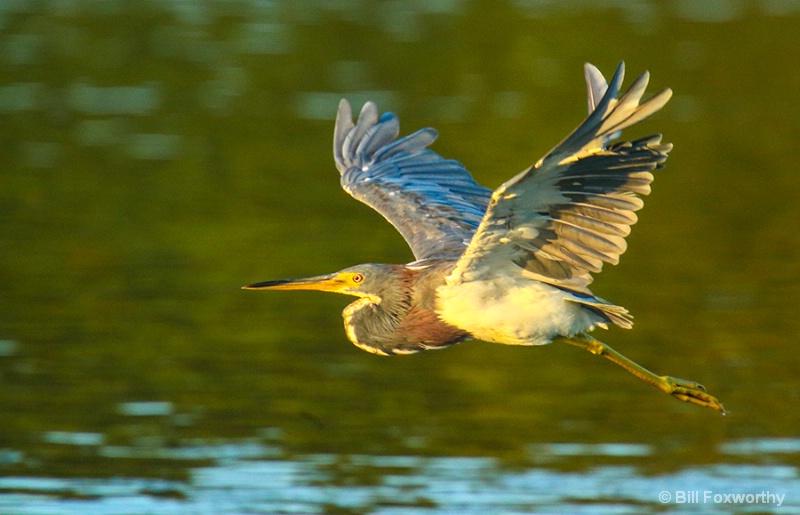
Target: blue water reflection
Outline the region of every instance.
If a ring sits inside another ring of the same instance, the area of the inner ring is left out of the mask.
[[[205,513],[327,513],[332,509],[355,513],[628,513],[673,513],[701,511],[705,513],[788,513],[800,509],[800,480],[797,467],[762,464],[718,464],[681,469],[671,473],[646,474],[640,466],[611,464],[600,461],[594,466],[579,470],[526,467],[510,470],[492,458],[442,458],[410,456],[338,455],[323,454],[266,459],[278,449],[253,442],[203,446],[194,445],[157,456],[162,459],[213,460],[215,465],[191,468],[188,481],[132,479],[75,479],[12,477],[0,478],[0,512],[34,515],[52,513],[134,514]],[[647,455],[646,447],[604,443],[586,447],[554,444],[538,447],[537,453],[544,461],[556,461],[585,454],[613,457]],[[784,440],[779,450],[791,449],[796,456],[799,440]],[[116,450],[102,454],[124,459],[125,454]],[[748,442],[737,448],[757,446],[757,442]],[[541,454],[545,448],[555,451],[551,456]],[[775,444],[766,442],[762,448],[775,448]]]

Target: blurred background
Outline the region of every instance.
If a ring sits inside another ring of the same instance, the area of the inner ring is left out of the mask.
[[[481,1],[443,0],[409,1],[20,0],[0,2],[0,513],[451,513],[524,512],[617,513],[800,510],[798,410],[800,406],[800,309],[800,181],[796,153],[800,124],[800,2],[793,0]],[[385,220],[341,191],[331,155],[333,120],[341,96],[358,105],[369,98],[400,116],[403,134],[431,125],[441,132],[433,150],[464,163],[480,183],[493,188],[534,162],[578,125],[587,112],[582,66],[588,60],[609,75],[624,58],[630,83],[642,70],[651,71],[651,93],[670,86],[676,95],[662,112],[625,133],[629,139],[660,131],[676,147],[659,173],[619,267],[607,267],[592,286],[595,293],[629,309],[637,319],[635,329],[602,331],[596,336],[655,372],[701,381],[729,408],[729,416],[675,401],[607,362],[570,347],[517,348],[471,342],[438,352],[384,359],[359,350],[347,341],[339,314],[350,298],[318,293],[243,292],[239,286],[261,280],[331,272],[359,262],[403,263],[413,259],[403,240]],[[785,494],[781,509],[774,503],[729,505],[703,502],[703,493]],[[701,504],[680,503],[680,492],[700,491]]]

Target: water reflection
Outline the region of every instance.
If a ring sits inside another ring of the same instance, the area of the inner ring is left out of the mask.
[[[0,513],[348,512],[641,512],[730,511],[726,505],[660,504],[658,492],[710,490],[726,493],[786,492],[783,510],[800,510],[796,405],[800,362],[793,338],[800,330],[800,239],[792,221],[800,219],[800,179],[792,149],[800,132],[800,76],[785,56],[800,43],[800,11],[793,1],[569,3],[531,1],[475,2],[236,1],[106,2],[78,1],[0,2],[0,477]],[[718,418],[659,395],[590,356],[557,347],[524,350],[473,343],[406,359],[383,360],[354,349],[342,335],[339,312],[346,301],[311,294],[280,298],[242,295],[238,287],[259,278],[309,275],[363,261],[400,262],[412,259],[404,243],[380,218],[342,193],[329,155],[333,116],[342,95],[356,104],[369,99],[400,115],[405,133],[431,124],[441,131],[435,150],[466,163],[481,183],[494,187],[538,158],[573,128],[585,111],[580,65],[589,60],[610,71],[623,57],[632,72],[650,68],[654,87],[672,86],[677,96],[644,130],[658,130],[677,146],[634,230],[620,268],[607,270],[595,283],[598,294],[628,307],[637,316],[635,331],[603,333],[610,344],[656,371],[701,380],[726,403],[731,415]],[[763,504],[735,506],[741,512],[779,511]]]
[[[187,481],[131,479],[98,480],[10,477],[0,479],[0,509],[15,509],[14,513],[38,514],[57,509],[59,513],[242,513],[324,513],[332,509],[356,513],[412,513],[434,509],[438,513],[630,513],[700,511],[707,513],[794,511],[799,508],[797,469],[778,465],[717,465],[685,468],[673,473],[643,474],[636,465],[618,465],[601,458],[591,467],[578,470],[561,470],[535,467],[512,471],[490,458],[440,458],[413,456],[337,455],[321,454],[297,456],[289,461],[275,456],[276,448],[253,442],[190,446],[155,456],[161,459],[212,460],[214,465],[193,467]],[[546,448],[555,451],[549,459],[587,455],[615,458],[648,455],[646,446],[549,444],[536,450],[541,454]],[[751,494],[740,501],[723,502],[725,493]],[[110,458],[133,458],[138,453],[105,453]],[[800,440],[785,441],[798,453]]]

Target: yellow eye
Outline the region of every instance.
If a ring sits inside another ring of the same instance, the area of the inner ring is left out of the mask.
[[[352,275],[351,279],[353,283],[358,284],[362,282],[363,282],[364,278],[363,274],[357,273]]]

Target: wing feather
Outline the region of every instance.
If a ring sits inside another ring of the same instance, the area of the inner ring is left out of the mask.
[[[485,217],[448,281],[461,282],[512,271],[575,292],[589,293],[588,286],[592,280],[591,274],[600,272],[604,263],[617,264],[627,247],[625,239],[636,220],[635,212],[643,207],[641,196],[648,195],[653,177],[652,170],[662,167],[671,148],[671,144],[662,144],[660,135],[610,144],[626,128],[653,114],[668,101],[672,92],[667,89],[641,103],[649,78],[647,71],[639,76],[625,93],[616,99],[625,73],[622,62],[607,85],[598,69],[588,64],[585,68],[590,114],[578,128],[537,163],[508,181],[494,192]]]
[[[379,116],[377,106],[370,101],[364,105],[356,122],[352,121],[352,109],[345,99],[340,102],[334,133],[334,158],[341,177],[342,188],[355,198],[376,210],[395,226],[408,243],[417,260],[446,257],[458,257],[463,253],[484,215],[490,199],[491,191],[477,184],[461,163],[443,158],[427,148],[437,138],[437,132],[429,127],[397,140],[399,132],[399,119],[390,112]]]
[[[587,87],[588,109],[589,115],[593,112],[607,91],[608,86],[602,73],[593,65],[586,63],[584,66],[584,70]]]

